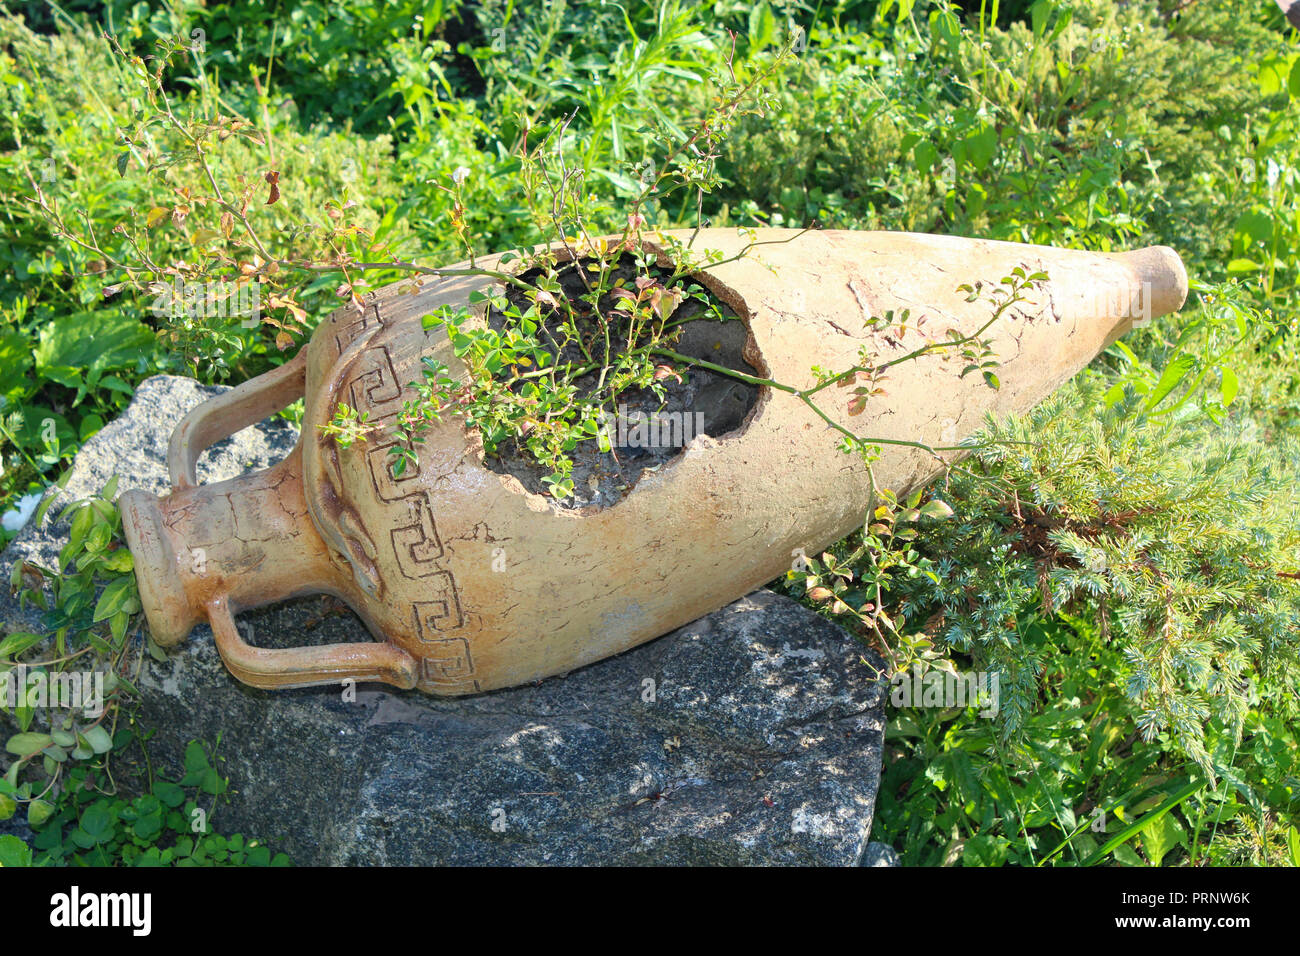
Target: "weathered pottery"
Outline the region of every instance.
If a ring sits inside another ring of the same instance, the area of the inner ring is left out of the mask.
[[[264,689],[367,679],[441,695],[463,695],[537,680],[618,653],[714,611],[786,571],[797,548],[812,552],[854,531],[871,502],[866,467],[837,450],[837,435],[796,397],[766,387],[741,427],[720,437],[699,436],[613,506],[568,511],[483,466],[481,447],[456,417],[435,426],[419,451],[419,469],[393,478],[384,437],[342,448],[318,429],[343,401],[382,423],[401,410],[425,354],[461,371],[443,332],[425,333],[420,318],[442,305],[460,305],[493,281],[479,276],[398,282],[327,318],[294,360],[196,408],[175,429],[168,450],[173,492],[160,499],[135,489],[120,497],[125,529],[152,635],[161,646],[176,645],[204,618],[210,622],[223,660],[238,679]],[[848,417],[846,391],[825,392],[824,410],[857,433],[948,446],[975,430],[986,413],[1025,412],[1141,319],[1177,310],[1186,298],[1187,280],[1178,255],[1163,246],[1110,255],[942,236],[832,231],[796,234],[765,229],[747,256],[705,272],[701,280],[739,315],[750,330],[744,358],[767,378],[801,388],[813,383],[812,367],[847,370],[867,344],[882,362],[919,346],[915,332],[901,342],[863,328],[865,318],[908,308],[930,338],[976,331],[993,313],[988,300],[970,301],[961,284],[995,286],[1016,267],[1049,273],[1049,281],[991,327],[1001,387],[991,390],[977,375],[960,376],[962,360],[931,355],[892,368],[886,394],[872,398],[864,415]],[[240,637],[233,616],[240,610],[318,591],[339,596],[359,614],[378,642],[283,649],[253,648]],[[277,466],[215,484],[196,487],[194,462],[207,446],[306,395],[300,444]],[[940,470],[934,456],[914,447],[886,445],[874,471],[879,485],[901,492],[923,485]],[[695,245],[735,255],[750,241],[726,230],[704,230]]]

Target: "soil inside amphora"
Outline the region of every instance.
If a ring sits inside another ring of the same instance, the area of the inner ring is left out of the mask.
[[[546,496],[557,508],[572,509],[609,507],[626,497],[645,474],[656,471],[681,454],[685,446],[698,436],[720,437],[740,426],[757,401],[759,387],[721,373],[660,359],[680,371],[681,381],[671,376],[660,380],[663,400],[648,387],[623,390],[606,427],[612,448],[603,453],[595,440],[580,441],[571,452],[573,493],[562,499],[553,499],[542,479],[551,473],[512,438],[499,443],[496,454],[485,457],[484,466],[499,474],[513,476],[530,492]],[[672,351],[751,375],[761,374],[742,358],[749,329],[733,310],[698,283],[692,281],[685,288],[704,294],[726,319],[720,322],[705,304],[693,298],[684,299],[671,316],[676,337],[663,343]],[[559,271],[561,289],[577,311],[577,328],[586,338],[598,335],[598,319],[590,304],[580,299],[587,290],[577,266],[569,265]],[[544,330],[538,333],[543,342],[550,340],[559,365],[570,361],[581,367],[585,360],[576,342],[562,345],[553,331],[559,326],[559,314],[543,315]],[[600,313],[610,318],[611,341],[626,343],[629,321],[625,313],[612,311],[618,300],[609,294],[600,301]],[[631,256],[623,256],[613,273],[633,289],[638,271]],[[588,397],[598,388],[598,372],[574,379],[579,396]],[[529,306],[526,292],[512,286],[504,294],[522,312]],[[500,332],[509,320],[496,308],[490,309],[486,320],[493,329]],[[539,277],[536,269],[519,276],[526,283]],[[651,269],[651,277],[665,279],[669,272]]]

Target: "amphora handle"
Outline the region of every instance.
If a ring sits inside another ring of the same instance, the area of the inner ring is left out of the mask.
[[[175,491],[198,486],[194,467],[203,451],[215,443],[282,410],[304,394],[307,363],[307,349],[303,347],[293,359],[278,368],[253,378],[218,396],[204,402],[189,412],[175,428],[170,437],[167,459],[171,484]]]
[[[296,648],[256,648],[243,641],[233,615],[244,604],[237,594],[203,588],[203,580],[179,571],[176,555],[195,522],[206,525],[207,494],[197,491],[196,462],[207,447],[283,409],[304,394],[307,354],[305,347],[294,359],[197,406],[175,428],[170,438],[167,459],[173,494],[162,501],[141,491],[127,491],[120,500],[128,542],[134,555],[142,602],[157,642],[165,646],[179,642],[196,622],[196,612],[207,616],[223,661],[238,680],[263,690],[338,683],[344,680],[379,681],[408,690],[418,681],[417,661],[401,648],[381,641]],[[302,496],[300,473],[288,482],[272,477],[281,467],[221,483],[228,508],[242,503],[274,524],[284,506],[284,495]],[[184,515],[165,522],[163,509],[178,496],[185,501]],[[295,567],[310,555],[294,553],[272,563],[285,568]],[[280,545],[314,550],[304,532]],[[310,523],[305,504],[285,511]]]

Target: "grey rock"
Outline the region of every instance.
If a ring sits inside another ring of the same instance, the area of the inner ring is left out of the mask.
[[[900,863],[897,852],[889,845],[879,842],[872,842],[867,845],[859,865],[865,867],[899,867]]]
[[[178,775],[185,746],[192,739],[216,742],[232,792],[210,817],[215,830],[263,838],[301,864],[752,864],[857,865],[867,849],[881,764],[885,688],[876,678],[880,663],[837,626],[783,596],[760,590],[661,639],[578,671],[532,685],[467,698],[439,699],[376,685],[263,692],[237,683],[221,663],[208,629],[201,626],[164,664],[145,659],[136,719],[157,731],[148,746],[153,765]],[[132,408],[88,443],[74,467],[68,498],[97,490],[115,470],[122,474],[122,486],[164,490],[166,436],[185,411],[213,392],[184,379],[157,376],[142,383]],[[286,602],[242,615],[246,637],[265,647],[367,640],[362,623],[338,601],[322,597]],[[207,482],[275,461],[291,448],[297,434],[286,422],[269,422],[246,430],[213,449],[200,464],[199,477]],[[66,528],[24,528],[1,563],[57,552]],[[25,615],[7,598],[0,601],[0,620],[12,621]]]
[[[11,835],[16,836],[31,846],[36,835],[29,826],[23,813],[18,812],[8,820],[0,822],[0,835]]]

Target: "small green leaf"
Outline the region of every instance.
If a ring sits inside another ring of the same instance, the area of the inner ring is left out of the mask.
[[[55,812],[54,805],[42,799],[34,799],[28,804],[27,817],[28,824],[34,829],[40,828]]]
[[[0,643],[0,657],[15,657],[32,646],[44,639],[45,635],[26,632],[14,632],[5,637]]]
[[[83,732],[83,737],[96,754],[103,754],[112,749],[112,738],[106,729],[100,724],[89,728]]]
[[[1143,847],[1153,866],[1160,866],[1164,858],[1175,846],[1186,845],[1186,831],[1171,812],[1157,817],[1142,830]]]
[[[80,822],[81,828],[95,843],[105,843],[111,838],[115,825],[115,815],[106,801],[100,800],[90,805],[83,814]]]
[[[945,502],[939,499],[932,499],[920,508],[919,511],[922,516],[933,519],[942,520],[953,516],[954,510]]]
[[[1221,404],[1226,407],[1232,403],[1239,390],[1239,381],[1235,372],[1231,368],[1221,367]]]
[[[3,834],[0,838],[0,867],[22,868],[31,866],[33,857],[31,848],[22,840],[16,836]]]
[[[93,619],[96,623],[107,619],[120,611],[127,610],[134,596],[135,581],[132,576],[127,575],[114,580],[104,589],[96,606]]]
[[[922,140],[916,144],[913,150],[913,158],[918,171],[923,175],[928,175],[939,158],[938,150],[928,141]]]
[[[1118,863],[1124,866],[1141,867],[1144,863],[1142,859],[1132,847],[1126,844],[1116,846],[1113,850],[1113,856]]]
[[[176,784],[166,781],[157,781],[153,788],[154,795],[166,806],[173,809],[180,806],[185,800],[184,790]]]
[[[1185,354],[1180,354],[1165,367],[1155,387],[1148,398],[1145,408],[1148,412],[1153,409],[1170,394],[1196,365],[1196,359],[1192,356]]]
[[[187,745],[184,755],[184,766],[188,775],[200,775],[211,768],[211,764],[202,744],[197,741],[192,740]]]
[[[10,753],[20,756],[37,753],[43,750],[53,742],[50,735],[42,733],[19,733],[10,737],[6,744],[6,750]]]

